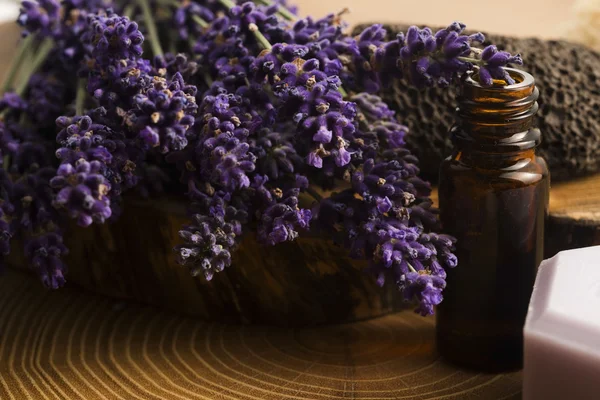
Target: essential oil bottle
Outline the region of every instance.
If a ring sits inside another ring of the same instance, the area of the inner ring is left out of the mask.
[[[454,146],[453,154],[443,162],[440,173],[439,194],[442,224],[445,232],[458,238],[456,253],[460,264],[448,272],[444,300],[437,310],[437,349],[448,362],[478,370],[499,371],[518,369],[522,363],[523,336],[522,331],[538,266],[543,258],[544,223],[548,213],[549,173],[545,161],[536,155],[535,149],[540,142],[541,132],[531,125],[538,108],[537,100],[539,93],[532,76],[525,72],[513,69],[507,69],[515,83],[507,86],[505,81],[495,81],[492,87],[483,87],[478,83],[476,74],[466,77],[458,89],[457,123],[450,130]]]

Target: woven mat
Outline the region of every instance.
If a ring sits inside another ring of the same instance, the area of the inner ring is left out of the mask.
[[[139,400],[162,399],[391,399],[520,399],[521,374],[494,375],[476,374],[453,369],[439,360],[433,349],[434,321],[406,312],[368,321],[334,326],[299,329],[288,329],[252,326],[230,326],[200,322],[190,318],[166,314],[145,306],[120,303],[71,288],[50,292],[42,290],[39,283],[28,275],[8,270],[0,278],[0,399],[106,399]]]

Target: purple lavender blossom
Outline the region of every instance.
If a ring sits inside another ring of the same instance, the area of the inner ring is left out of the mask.
[[[26,36],[32,33],[40,32],[44,36],[50,36],[56,33],[58,26],[57,26],[60,16],[60,5],[58,1],[54,0],[35,0],[37,1],[24,0],[21,4],[20,14],[17,20],[19,24],[25,28],[22,35]]]
[[[181,5],[177,8],[173,14],[173,22],[182,40],[188,40],[190,36],[200,33],[203,26],[200,25],[199,20],[207,24],[211,22],[215,19],[215,14],[213,10],[216,8],[213,1],[205,1],[206,5],[189,0],[181,1]]]
[[[88,162],[82,159],[73,166],[72,164],[63,164],[58,168],[57,175],[50,182],[51,187],[58,191],[55,199],[53,203],[54,207],[65,210],[70,217],[76,219],[78,224],[84,227],[88,226],[93,222],[102,223],[111,216],[110,200],[107,195],[110,190],[110,185],[106,178],[101,174],[103,166],[99,161]]]
[[[183,170],[193,168],[199,175],[200,180],[204,180],[220,186],[230,191],[248,187],[250,183],[249,173],[255,170],[256,156],[250,152],[250,146],[246,140],[252,128],[254,119],[245,114],[240,112],[241,98],[232,95],[220,94],[216,96],[206,96],[200,108],[205,118],[203,124],[196,127],[204,133],[199,142],[195,146],[196,166],[192,166],[187,162]]]
[[[136,22],[131,21],[126,17],[122,17],[115,14],[109,10],[106,14],[90,15],[88,21],[90,28],[85,31],[81,37],[81,41],[89,44],[93,46],[93,54],[97,55],[96,60],[103,66],[112,59],[130,59],[142,55],[142,45],[144,38],[140,31]]]
[[[418,302],[418,306],[415,311],[424,316],[430,315],[434,313],[433,307],[439,304],[443,300],[442,291],[445,287],[446,283],[443,279],[437,276],[426,273],[410,272],[402,276],[399,283],[399,287],[404,297],[407,301],[411,301],[415,298]]]
[[[247,217],[246,213],[237,209],[232,206],[228,206],[226,202],[229,196],[222,197],[217,194],[210,198],[208,207],[203,214],[195,214],[192,219],[193,223],[184,227],[179,233],[184,243],[176,248],[179,262],[184,265],[189,266],[192,275],[203,274],[207,280],[211,280],[215,272],[220,272],[231,265],[231,255],[242,232],[242,225]]]
[[[122,132],[116,131],[101,123],[96,123],[88,116],[77,116],[72,118],[64,117],[59,117],[56,121],[57,126],[60,130],[57,136],[57,141],[61,146],[56,152],[56,157],[64,164],[74,164],[82,160],[90,162],[97,161],[102,165],[101,172],[110,183],[111,188],[110,195],[113,198],[120,195],[122,191],[133,187],[138,183],[138,178],[135,173],[136,164],[141,156],[140,151],[137,151],[133,144],[135,140],[126,138]],[[103,121],[106,111],[101,108],[93,111],[94,119]]]
[[[22,111],[27,109],[28,103],[17,94],[13,92],[8,92],[3,94],[2,98],[0,100],[0,111],[6,110],[15,111]]]
[[[307,209],[303,209],[299,207],[299,198],[300,192],[308,187],[308,180],[305,176],[299,175],[294,175],[294,180],[282,189],[274,184],[267,185],[269,179],[264,176],[256,175],[252,186],[256,194],[256,201],[261,204],[258,208],[258,225],[257,232],[259,241],[265,244],[272,246],[282,242],[295,240],[299,235],[299,231],[309,229],[312,216],[311,210]]]
[[[19,145],[19,141],[6,123],[0,121],[0,159],[7,155],[14,154],[17,152]]]
[[[60,79],[59,77],[53,74],[43,73],[33,74],[29,81],[27,95],[26,97],[28,102],[27,112],[38,125],[45,127],[53,124],[57,116],[61,114],[65,106],[68,89]]]
[[[515,83],[514,79],[512,78],[504,68],[510,63],[520,65],[524,62],[519,54],[513,56],[509,53],[504,51],[498,51],[497,47],[493,45],[488,45],[481,53],[481,59],[486,63],[480,67],[478,73],[481,84],[485,86],[491,86],[493,83],[493,79],[504,80],[507,84],[511,85]]]
[[[135,107],[129,113],[126,120],[132,129],[137,132],[138,137],[148,148],[156,147],[164,154],[173,151],[181,150],[186,147],[188,142],[187,137],[188,131],[194,124],[194,115],[197,109],[195,97],[196,93],[196,86],[186,85],[181,74],[177,73],[168,82],[165,78],[154,77],[152,87],[146,91],[135,96],[134,101]]]
[[[63,243],[62,238],[58,233],[50,232],[28,239],[25,245],[25,256],[29,259],[34,270],[40,277],[44,285],[49,288],[54,289],[62,287],[65,283],[66,266],[60,258],[67,254],[68,250]]]

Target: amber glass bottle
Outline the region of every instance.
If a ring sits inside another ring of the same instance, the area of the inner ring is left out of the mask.
[[[449,271],[443,301],[437,311],[437,345],[439,353],[450,362],[479,370],[498,371],[517,369],[521,366],[523,339],[522,330],[537,269],[543,257],[544,222],[548,211],[549,175],[546,162],[535,154],[535,148],[540,142],[540,131],[532,126],[532,120],[537,110],[538,90],[531,75],[514,69],[507,69],[517,83],[506,87],[504,81],[496,81],[493,87],[485,88],[478,83],[476,74],[465,78],[459,88],[458,99],[457,122],[450,130],[454,145],[453,154],[443,162],[440,173],[439,198],[444,231],[457,237],[458,267]]]

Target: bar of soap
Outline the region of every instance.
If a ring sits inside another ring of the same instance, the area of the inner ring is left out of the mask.
[[[523,400],[550,400],[557,399],[576,400],[583,399],[600,400],[600,246],[586,248],[560,252],[554,257],[543,262],[539,269],[529,307],[524,330],[524,375]]]

